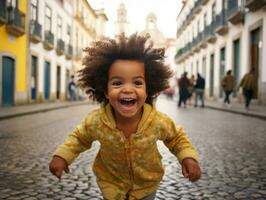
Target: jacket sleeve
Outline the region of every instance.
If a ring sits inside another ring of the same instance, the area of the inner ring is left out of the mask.
[[[74,131],[69,134],[63,144],[60,145],[56,150],[53,155],[55,155],[61,157],[66,160],[68,164],[71,164],[74,160],[74,159],[78,157],[80,153],[90,148],[92,143],[94,139],[92,135],[92,131],[89,130],[92,128],[89,128],[90,124],[88,118],[85,118],[80,125],[78,125]]]
[[[164,143],[171,152],[172,153],[177,157],[180,163],[182,163],[183,159],[188,158],[192,158],[197,161],[199,161],[199,157],[197,152],[193,146],[190,142],[187,136],[182,127],[177,127],[176,125],[171,119],[167,118],[166,120],[167,120],[164,124],[164,128],[163,128],[161,136]]]

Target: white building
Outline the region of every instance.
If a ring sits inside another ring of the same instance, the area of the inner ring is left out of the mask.
[[[127,10],[125,6],[125,4],[121,3],[120,3],[118,8],[117,11],[117,21],[115,23],[115,37],[117,37],[119,35],[124,34],[125,36],[129,36],[129,22],[127,20]]]
[[[166,40],[162,32],[158,29],[157,24],[157,18],[155,14],[153,13],[149,13],[146,18],[146,26],[145,30],[143,30],[140,34],[144,35],[149,34],[154,45],[154,47],[159,48],[165,48],[166,46]]]
[[[37,1],[39,0],[31,0],[30,19],[30,58],[28,58],[30,76],[29,80],[30,90],[30,96],[32,101],[36,100],[41,101],[46,100],[65,99],[66,95],[67,79],[68,81],[69,72],[71,68],[71,55],[72,35],[72,1],[68,0],[61,1],[57,0],[53,1],[47,0]]]
[[[30,0],[30,39],[29,43],[30,51],[28,66],[29,78],[29,94],[31,101],[62,100],[66,99],[68,94],[68,83],[71,75],[74,75],[78,70],[82,68],[82,57],[84,56],[83,49],[89,45],[89,43],[104,36],[105,32],[104,28],[107,18],[103,10],[94,11],[86,0],[56,0],[52,1],[48,0]]]
[[[177,19],[177,47],[176,62],[178,66],[178,76],[185,71],[191,74],[201,73],[206,79],[206,88],[205,93],[207,97],[216,99],[222,97],[221,80],[227,70],[231,69],[238,85],[244,74],[248,72],[251,67],[256,67],[257,85],[257,89],[255,97],[258,103],[266,104],[266,57],[264,56],[266,51],[266,22],[265,1],[259,0],[188,0],[183,2],[183,7]],[[234,93],[235,97],[240,97],[239,93]]]
[[[165,64],[169,65],[171,69],[175,72],[176,68],[176,64],[174,61],[174,59],[176,51],[176,39],[174,38],[165,38],[165,37],[157,25],[157,16],[153,13],[149,13],[146,18],[146,28],[140,34],[144,35],[149,34],[151,38],[150,38],[153,43],[155,48],[164,48],[165,50]],[[175,78],[174,76],[171,80],[170,78],[170,85],[173,89],[176,85]]]

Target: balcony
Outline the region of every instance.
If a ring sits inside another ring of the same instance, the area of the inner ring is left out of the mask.
[[[21,12],[18,8],[10,7],[8,7],[7,10],[7,20],[6,29],[8,33],[16,37],[19,37],[25,34],[25,14]]]
[[[70,60],[73,56],[73,47],[71,45],[67,45],[66,52],[65,51],[66,59]]]
[[[35,43],[39,43],[41,40],[41,36],[42,26],[35,20],[31,20],[30,23],[30,38],[31,42]]]
[[[193,10],[193,13],[194,15],[200,13],[200,12],[202,9],[202,0],[197,0],[195,3]]]
[[[81,60],[82,59],[82,55],[83,51],[82,49],[76,48],[75,55],[75,60]]]
[[[54,47],[54,36],[52,32],[50,31],[45,31],[44,34],[44,38],[43,45],[46,50],[52,50]]]
[[[202,0],[202,4],[204,5],[208,3],[209,0]]]
[[[80,24],[84,25],[84,17],[81,12],[79,14],[78,12],[75,16],[76,19]]]
[[[215,43],[217,38],[215,34],[215,21],[212,22],[212,23],[207,26],[204,34],[206,35],[206,38],[209,43]]]
[[[239,5],[238,0],[231,0],[229,1],[228,2],[228,8],[227,17],[228,21],[229,21],[233,24],[235,25],[239,23],[243,23],[244,21],[244,13],[243,0],[241,0],[240,4],[242,5]]]
[[[65,44],[63,40],[62,39],[58,39],[57,41],[56,52],[58,56],[59,54],[59,56],[64,54],[64,53],[65,49],[64,51],[65,47],[64,49],[65,45]]]
[[[228,25],[226,19],[226,11],[224,8],[216,17],[216,22],[215,20],[216,26],[215,24],[216,28],[215,30],[217,34],[221,35],[225,35],[228,31]]]
[[[206,48],[207,47],[207,43],[204,33],[205,31],[204,30],[202,31],[198,34],[198,40],[197,45],[199,49],[202,48]]]
[[[184,48],[179,48],[181,49],[177,50],[177,52],[175,56],[175,62],[178,63],[182,62],[183,58],[184,50]]]
[[[245,6],[252,12],[254,12],[261,8],[265,5],[266,5],[266,0],[246,0],[246,4]]]
[[[5,1],[0,1],[0,26],[1,26],[6,23],[7,23],[7,9]]]

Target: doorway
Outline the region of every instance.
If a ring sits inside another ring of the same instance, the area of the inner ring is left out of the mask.
[[[260,33],[260,28],[254,29],[256,30],[251,31],[251,37],[250,54],[251,62],[250,60],[249,72],[251,67],[255,68],[255,80],[257,80],[256,82],[255,89],[253,96],[253,98],[257,99],[258,97],[258,79],[259,63],[259,53]]]
[[[15,82],[15,60],[12,58],[7,56],[3,56],[2,59],[2,105],[5,106],[13,106],[14,104],[14,100]]]

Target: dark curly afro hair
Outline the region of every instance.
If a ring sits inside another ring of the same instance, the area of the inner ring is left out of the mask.
[[[148,35],[144,36],[141,36],[136,33],[127,38],[123,35],[119,36],[118,40],[110,39],[105,39],[94,42],[89,47],[85,48],[86,55],[83,61],[84,68],[78,71],[79,79],[79,86],[84,89],[89,96],[99,102],[108,102],[108,100],[105,96],[107,90],[109,71],[110,66],[117,60],[136,60],[144,63],[145,69],[145,77],[147,97],[146,102],[151,104],[156,96],[162,91],[167,88],[169,84],[168,81],[173,74],[169,67],[164,64],[165,52],[164,48],[154,48],[152,43],[150,41]]]

